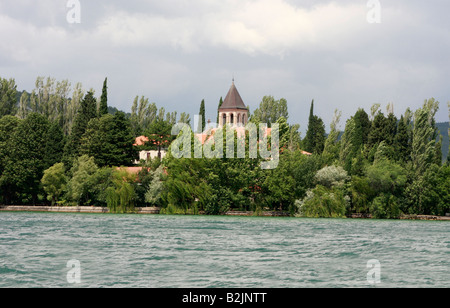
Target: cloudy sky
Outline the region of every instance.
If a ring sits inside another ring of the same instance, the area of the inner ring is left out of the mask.
[[[109,79],[109,104],[130,113],[133,97],[143,95],[168,111],[188,112],[192,116],[198,112],[201,100],[205,99],[208,118],[215,119],[219,97],[227,95],[233,76],[244,102],[254,111],[265,94],[287,99],[291,124],[299,123],[303,132],[306,128],[310,102],[315,99],[316,112],[328,125],[336,108],[342,111],[344,121],[361,107],[368,111],[374,103],[380,103],[384,109],[389,102],[394,103],[395,112],[399,117],[408,106],[414,110],[420,107],[425,99],[433,97],[441,102],[437,121],[448,121],[447,103],[450,99],[450,3],[446,0],[385,0],[375,1],[369,0],[176,0],[80,0],[80,23],[70,23],[74,11],[69,0],[0,0],[0,77],[15,78],[19,90],[32,91],[37,76],[51,76],[58,80],[69,79],[72,83],[81,82],[86,90],[93,87],[99,97],[104,77]],[[375,2],[380,4],[380,23],[369,23],[377,19]]]

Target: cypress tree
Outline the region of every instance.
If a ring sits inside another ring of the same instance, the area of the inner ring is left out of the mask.
[[[314,133],[313,129],[314,125],[314,100],[312,100],[308,122],[308,127],[305,138],[303,141],[303,146],[305,150],[305,151],[312,152],[313,148],[313,138]]]
[[[99,117],[104,116],[102,115],[108,114],[108,108],[107,99],[108,101],[107,94],[107,78],[105,78],[102,91],[101,99],[99,109]]]
[[[308,124],[308,129],[303,144],[304,150],[312,153],[321,154],[323,151],[325,143],[325,126],[322,119],[315,115],[314,114],[314,99],[311,104],[310,114]]]
[[[201,117],[199,121],[198,126],[199,133],[204,131],[202,130],[204,130],[206,126],[206,122],[205,117],[206,117],[205,112],[205,103],[204,98],[201,103],[199,114],[200,118]]]

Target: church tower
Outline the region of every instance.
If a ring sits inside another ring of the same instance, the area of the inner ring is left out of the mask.
[[[248,109],[245,105],[234,83],[234,78],[231,87],[222,105],[219,109],[219,126],[221,127],[225,125],[225,124],[233,126],[245,126],[248,122]]]

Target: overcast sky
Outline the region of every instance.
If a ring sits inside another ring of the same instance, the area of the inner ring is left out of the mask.
[[[15,78],[19,90],[32,91],[37,76],[51,76],[58,80],[69,79],[72,83],[81,82],[84,89],[94,88],[99,97],[104,77],[109,79],[109,104],[130,113],[134,97],[143,95],[168,111],[188,112],[193,117],[199,110],[201,100],[205,98],[207,117],[215,120],[219,98],[227,94],[233,77],[244,102],[254,111],[265,94],[287,99],[291,124],[299,123],[303,132],[306,128],[311,99],[315,100],[316,112],[328,125],[336,108],[343,112],[342,129],[346,119],[362,106],[368,113],[373,103],[381,103],[384,112],[387,103],[394,102],[395,114],[399,117],[408,106],[414,110],[421,107],[425,99],[433,97],[441,102],[437,122],[448,121],[447,103],[450,99],[450,1],[381,0],[381,23],[369,23],[367,18],[376,16],[369,0],[159,0],[80,0],[80,23],[69,23],[66,15],[75,16],[67,0],[0,0],[0,77]]]

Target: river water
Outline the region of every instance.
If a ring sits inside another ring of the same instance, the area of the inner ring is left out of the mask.
[[[426,287],[450,287],[450,226],[449,222],[329,219],[183,216],[27,213],[4,213],[0,214],[0,287],[36,288],[97,288],[101,287],[152,288],[304,288],[385,287],[389,288]]]

